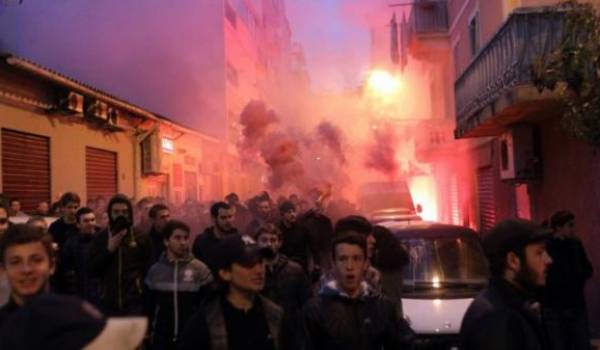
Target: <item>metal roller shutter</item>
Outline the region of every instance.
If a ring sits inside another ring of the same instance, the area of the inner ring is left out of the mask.
[[[494,226],[496,222],[495,200],[494,183],[494,174],[492,166],[478,170],[478,187],[479,191],[478,196],[479,202],[480,224],[480,232],[486,232]]]
[[[97,198],[98,196],[102,196],[108,199],[118,192],[117,180],[117,153],[86,146],[86,182],[87,198]]]
[[[36,209],[40,201],[50,201],[50,161],[49,138],[47,137],[22,132],[8,129],[2,129],[2,192],[8,197],[16,197],[20,199],[23,211],[30,212]]]

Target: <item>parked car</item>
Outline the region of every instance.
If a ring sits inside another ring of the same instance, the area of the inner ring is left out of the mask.
[[[472,300],[487,284],[489,273],[488,268],[479,237],[475,231],[465,227],[428,222],[417,222],[387,221],[377,223],[390,229],[407,251],[409,256],[409,264],[404,271],[402,283],[402,305],[405,318],[417,335],[416,349],[458,349],[458,336],[463,317]]]

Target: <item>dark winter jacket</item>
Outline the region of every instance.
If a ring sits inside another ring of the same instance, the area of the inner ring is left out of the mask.
[[[548,270],[546,286],[544,290],[544,306],[547,307],[561,309],[585,308],[584,291],[585,281],[592,277],[593,269],[582,244],[578,239],[554,237],[546,243],[546,248],[553,261]]]
[[[0,330],[1,330],[5,321],[12,315],[21,309],[21,306],[20,306],[14,302],[12,298],[10,299],[9,299],[8,303],[1,307],[0,308]]]
[[[293,223],[289,228],[282,221],[278,226],[282,233],[283,240],[280,252],[301,265],[305,271],[308,271],[308,265],[311,258],[311,252],[309,243],[308,230],[302,225],[298,223]]]
[[[62,249],[68,238],[72,235],[76,234],[78,231],[76,223],[70,224],[66,223],[63,217],[56,220],[49,226],[48,231],[52,237],[54,242],[56,242],[59,248]]]
[[[201,261],[207,265],[214,274],[216,273],[216,263],[212,253],[214,249],[222,239],[217,238],[214,232],[214,225],[205,229],[203,233],[196,237],[195,242],[194,240],[192,251],[195,258]],[[230,233],[230,236],[236,236],[242,238],[237,231]]]
[[[261,294],[278,305],[283,308],[287,318],[289,318],[291,326],[295,329],[300,325],[300,318],[302,307],[311,296],[311,286],[307,276],[300,265],[288,259],[285,255],[279,254],[278,259],[272,267],[267,266],[266,281],[265,286]]]
[[[89,255],[89,271],[91,277],[97,277],[101,279],[101,289],[100,293],[101,307],[107,315],[134,315],[143,313],[143,285],[144,277],[152,261],[152,254],[151,245],[148,235],[134,231],[125,237],[116,252],[112,253],[108,249],[109,230],[105,229],[97,233],[91,244]]]
[[[180,350],[194,350],[198,349],[209,350],[232,350],[229,344],[231,340],[231,336],[228,332],[226,316],[224,310],[224,304],[227,303],[224,296],[218,295],[208,302],[204,303],[187,324],[185,331],[181,339]],[[258,313],[261,320],[266,322],[267,328],[266,330],[268,339],[263,339],[272,345],[267,347],[278,350],[284,350],[289,349],[284,344],[289,337],[284,325],[284,315],[282,309],[266,298],[262,297],[257,297],[252,311],[248,311],[254,316]],[[251,325],[239,325],[237,331],[242,331]],[[254,349],[252,346],[247,349]]]
[[[319,349],[336,350],[386,350],[409,349],[413,332],[398,318],[394,303],[372,292],[366,283],[362,285],[363,290],[361,295],[356,298],[351,298],[337,288],[336,282],[332,281],[322,288],[318,297],[313,299],[306,304],[303,310],[303,332],[304,350],[315,350]]]
[[[155,229],[152,224],[148,234],[151,242],[152,248],[152,264],[158,261],[165,250],[164,239],[162,234]],[[140,231],[143,232],[145,231]]]
[[[91,278],[89,272],[89,252],[95,235],[78,233],[68,238],[61,253],[61,259],[60,270],[62,270],[65,277],[65,285],[61,288],[64,293],[76,295],[99,307],[100,299],[100,282],[99,278]]]
[[[170,261],[164,252],[158,261],[149,270],[145,280],[149,295],[149,306],[148,315],[150,319],[150,329],[151,341],[157,337],[176,343],[178,338],[182,331],[185,324],[193,314],[202,300],[206,286],[213,281],[211,273],[206,265],[190,255],[189,258],[179,261]]]
[[[469,307],[464,317],[461,327],[460,336],[462,345],[460,349],[469,350],[542,350],[547,349],[546,337],[541,323],[540,312],[535,308],[535,304],[522,292],[503,279],[498,278],[491,280],[488,286],[476,298]]]
[[[310,248],[311,254],[315,264],[320,266],[323,271],[329,270],[331,266],[331,242],[333,235],[333,225],[330,218],[314,210],[310,210],[298,219],[298,223],[307,229],[308,235],[308,243]]]

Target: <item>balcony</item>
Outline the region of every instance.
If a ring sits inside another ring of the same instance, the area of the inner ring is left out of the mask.
[[[408,19],[403,18],[401,23],[402,43],[403,48],[408,48],[412,56],[424,60],[437,61],[442,57],[448,56],[450,48],[448,36],[449,30],[448,9],[446,0],[422,0],[414,3]]]
[[[412,21],[414,25],[414,33],[417,35],[448,34],[449,27],[447,1],[436,1],[429,0],[423,1],[416,2],[413,6],[413,10],[411,14]]]
[[[456,109],[457,127],[455,131],[455,137],[459,138],[489,136],[498,136],[511,124],[533,120],[558,109],[559,103],[556,93],[546,91],[540,94],[531,83],[530,66],[536,57],[554,50],[559,46],[562,36],[564,13],[547,12],[548,8],[525,8],[514,11],[491,40],[484,46],[464,72],[455,82]]]

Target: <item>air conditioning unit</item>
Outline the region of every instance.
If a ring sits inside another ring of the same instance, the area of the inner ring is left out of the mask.
[[[87,111],[88,115],[106,121],[108,120],[108,106],[106,103],[99,101],[96,100],[88,106]]]
[[[107,122],[110,126],[114,126],[116,127],[118,125],[118,121],[120,116],[120,113],[118,109],[114,108],[110,107],[112,108],[108,108],[108,113]]]
[[[524,183],[533,182],[539,180],[540,175],[541,161],[536,143],[535,131],[533,126],[529,125],[520,125],[512,127],[500,137],[500,176],[502,180],[518,183]]]
[[[59,106],[60,104],[60,109],[62,113],[83,116],[84,106],[84,99],[83,95],[74,92],[70,92],[65,98],[60,99]]]
[[[141,142],[142,157],[142,175],[155,175],[162,174],[161,167],[162,156],[162,152],[161,139],[158,131],[154,131],[149,135]]]

